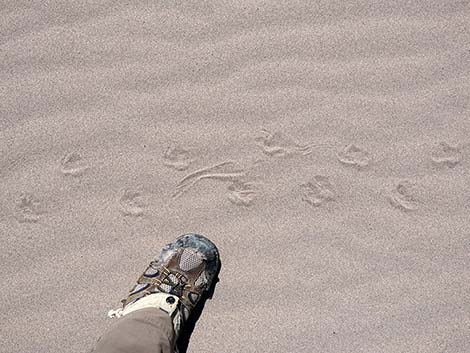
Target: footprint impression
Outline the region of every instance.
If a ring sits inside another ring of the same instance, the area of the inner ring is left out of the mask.
[[[16,218],[19,223],[35,223],[39,221],[42,213],[40,205],[40,201],[33,195],[29,193],[22,193],[19,197],[16,204]]]
[[[262,149],[264,153],[270,156],[276,157],[280,157],[288,155],[295,154],[307,155],[311,153],[313,146],[306,144],[299,144],[291,139],[291,138],[279,132],[272,133],[265,129],[262,129],[262,135],[254,139]]]
[[[184,149],[180,147],[170,146],[165,150],[163,157],[163,164],[168,167],[180,171],[186,170],[194,160],[192,157],[192,152],[188,149]]]
[[[457,165],[461,162],[462,156],[460,149],[456,146],[449,145],[445,142],[441,142],[435,146],[431,154],[431,158],[434,163],[439,166],[445,166],[451,168],[455,167]]]
[[[365,150],[353,144],[348,145],[339,152],[338,151],[337,158],[341,164],[347,165],[354,166],[358,168],[363,168],[369,165],[371,158],[370,154]]]
[[[120,211],[124,216],[137,217],[143,216],[147,205],[145,201],[142,193],[138,191],[125,190],[122,195],[119,201]]]
[[[228,200],[234,204],[240,206],[244,206],[248,207],[252,204],[255,198],[257,190],[256,184],[252,182],[236,181],[228,186]]]
[[[418,209],[418,200],[415,194],[415,189],[416,185],[406,180],[402,180],[395,185],[390,191],[389,196],[389,200],[392,205],[393,206],[403,211],[414,211]]]
[[[335,199],[335,194],[333,190],[333,186],[330,182],[328,177],[317,175],[310,181],[306,183],[299,185],[302,193],[302,200],[315,207],[318,207],[324,203]]]
[[[61,170],[62,174],[66,175],[75,176],[79,176],[85,173],[89,168],[89,167],[83,160],[80,154],[76,152],[66,154],[61,161]]]

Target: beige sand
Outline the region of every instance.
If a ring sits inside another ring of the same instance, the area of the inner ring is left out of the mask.
[[[190,343],[190,352],[434,352],[470,352],[470,15],[469,1],[251,1],[49,1],[1,1],[0,60],[0,169],[1,295],[1,352],[87,352],[110,321],[105,315],[126,293],[160,246],[183,232],[199,232],[212,238],[220,247],[224,263],[215,299],[208,303]]]

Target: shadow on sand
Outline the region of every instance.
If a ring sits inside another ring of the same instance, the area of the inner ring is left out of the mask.
[[[219,276],[220,271],[222,266],[221,262],[210,288],[203,296],[197,305],[193,310],[188,320],[185,324],[183,329],[181,332],[177,342],[176,341],[177,352],[182,353],[186,353],[189,345],[190,338],[201,315],[207,300],[212,298],[216,288],[217,283],[220,281]]]

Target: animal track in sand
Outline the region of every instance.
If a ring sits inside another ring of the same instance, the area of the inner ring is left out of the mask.
[[[124,216],[139,217],[144,215],[145,207],[147,206],[143,199],[144,198],[141,192],[128,190],[125,190],[119,201],[120,209],[121,212]]]
[[[392,189],[389,194],[389,200],[392,205],[393,206],[404,211],[413,211],[418,209],[418,200],[415,194],[415,184],[410,182],[406,180],[402,180],[395,185]]]
[[[254,182],[248,182],[236,181],[228,186],[228,192],[229,190],[228,197],[229,201],[236,205],[241,206],[249,206],[253,203],[256,193],[257,188]]]
[[[441,142],[435,146],[431,154],[431,159],[436,165],[445,166],[452,168],[461,162],[462,157],[460,149],[456,146],[449,145],[445,142]]]
[[[260,146],[265,154],[274,157],[280,157],[288,155],[296,154],[307,155],[312,152],[312,148],[317,147],[332,147],[325,145],[320,145],[300,144],[296,142],[289,137],[282,133],[278,132],[272,133],[265,129],[261,129],[262,135],[254,139]]]
[[[80,154],[76,152],[66,154],[61,161],[61,171],[63,175],[79,176],[85,173],[89,168],[89,166],[85,164]]]
[[[42,213],[40,209],[40,201],[33,195],[29,193],[21,193],[17,201],[16,208],[16,217],[19,223],[34,223],[38,222]]]
[[[197,183],[201,180],[206,179],[211,179],[225,181],[230,181],[234,182],[238,180],[245,175],[245,171],[240,169],[235,168],[235,163],[231,161],[227,161],[208,167],[201,169],[189,174],[180,181],[176,186],[176,190],[173,195],[173,198],[177,198],[187,191]]]
[[[371,158],[370,154],[365,150],[358,146],[354,144],[348,145],[339,152],[338,151],[337,157],[340,163],[347,165],[355,166],[359,168],[363,168],[370,164]]]
[[[194,160],[192,157],[190,150],[175,146],[170,146],[165,150],[163,157],[163,164],[168,167],[181,171],[186,170],[189,166]]]
[[[317,207],[328,201],[334,200],[335,194],[333,190],[333,186],[330,181],[328,177],[317,175],[310,181],[306,183],[299,185],[302,193],[302,200],[315,207]]]

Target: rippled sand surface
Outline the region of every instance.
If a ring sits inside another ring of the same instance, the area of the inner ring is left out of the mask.
[[[116,306],[161,246],[183,232],[199,232],[211,238],[220,248],[223,266],[214,299],[208,302],[191,340],[188,352],[379,352],[458,353],[470,351],[470,1],[210,1],[2,1],[0,8],[0,186],[1,352],[88,352],[109,322],[105,313]]]

